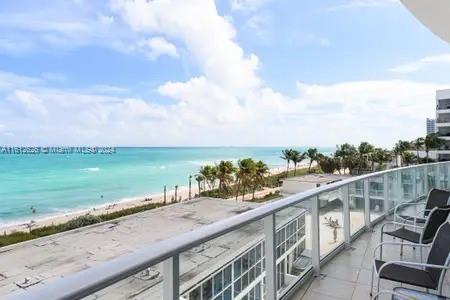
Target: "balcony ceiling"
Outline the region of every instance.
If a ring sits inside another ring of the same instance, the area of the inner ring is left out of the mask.
[[[431,31],[446,42],[450,43],[450,0],[401,0],[402,3]]]

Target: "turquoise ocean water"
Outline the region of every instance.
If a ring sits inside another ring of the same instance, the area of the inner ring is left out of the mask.
[[[286,165],[280,158],[280,153],[283,147],[228,147],[194,148],[165,148],[116,148],[116,154],[0,154],[0,225],[10,224],[37,218],[66,213],[76,210],[86,209],[107,203],[120,201],[129,198],[142,197],[162,193],[165,184],[170,191],[175,185],[188,186],[188,175],[197,173],[200,166],[223,159],[236,161],[241,158],[250,157],[263,160],[271,167],[277,167]],[[319,148],[319,152],[326,153],[334,150],[333,148]],[[31,205],[37,210],[34,215],[31,210]],[[304,150],[301,146],[298,150]]]

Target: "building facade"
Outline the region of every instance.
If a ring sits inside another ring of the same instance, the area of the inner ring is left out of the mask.
[[[436,123],[437,133],[441,139],[446,140],[446,145],[441,149],[437,151],[438,160],[450,160],[450,89],[443,90],[436,90]]]
[[[259,239],[252,245],[235,258],[219,268],[209,276],[184,293],[181,298],[187,300],[222,299],[220,300],[243,299],[260,300],[264,299],[265,269],[264,265],[265,255],[264,239]],[[288,221],[277,230],[276,235],[277,275],[277,288],[279,292],[289,285],[291,277],[298,277],[303,271],[304,263],[310,264],[310,258],[304,256],[305,246],[305,210],[300,215]]]
[[[432,133],[436,133],[436,119],[427,118],[426,121],[426,133],[427,135]]]

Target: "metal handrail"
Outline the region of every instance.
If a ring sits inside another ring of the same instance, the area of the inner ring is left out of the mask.
[[[381,176],[393,172],[413,169],[417,167],[432,166],[443,164],[438,162],[392,169],[372,173],[346,179],[293,195],[261,206],[240,214],[193,230],[147,246],[132,253],[123,255],[85,270],[64,277],[30,289],[26,292],[13,295],[7,299],[41,299],[45,300],[58,299],[78,299],[88,296],[113,284],[129,277],[149,267],[153,266],[192,248],[206,242],[235,230],[250,223],[257,221],[274,214],[286,208],[291,207],[321,194],[341,188],[355,182]]]

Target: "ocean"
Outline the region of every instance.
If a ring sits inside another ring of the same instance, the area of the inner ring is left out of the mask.
[[[42,154],[0,154],[0,226],[8,225],[39,218],[69,213],[119,201],[162,193],[165,184],[170,191],[176,185],[187,186],[190,174],[195,175],[201,166],[223,160],[236,160],[248,157],[264,161],[272,168],[285,166],[285,162],[280,158],[281,150],[286,147],[150,147],[146,148],[116,148],[114,154],[83,154],[79,153],[63,154],[56,153]],[[321,153],[328,153],[334,150],[333,148],[318,148]],[[298,150],[304,151],[305,147],[297,147]]]

